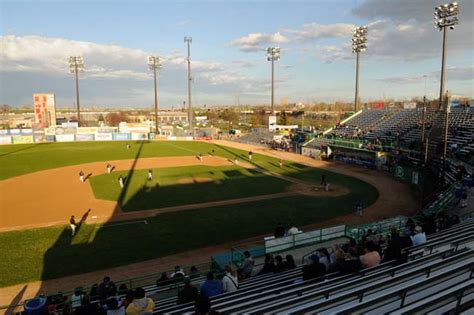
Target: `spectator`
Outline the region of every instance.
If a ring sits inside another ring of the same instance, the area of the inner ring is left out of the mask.
[[[75,309],[74,314],[75,315],[104,315],[107,313],[103,309],[99,307],[97,303],[90,303],[90,299],[89,295],[85,294],[84,295],[82,299],[81,306]]]
[[[74,293],[71,297],[71,304],[73,308],[75,308],[79,307],[84,296],[84,291],[83,293],[82,287],[77,287],[76,289],[75,287]]]
[[[300,233],[300,232],[297,227],[294,227],[296,226],[292,223],[290,224],[290,228],[287,232],[287,235],[292,235]]]
[[[128,290],[127,286],[125,285],[127,284],[121,284],[119,287],[118,291],[118,295],[124,295]]]
[[[177,305],[178,304],[183,304],[195,301],[197,301],[197,300],[199,296],[198,289],[194,286],[191,284],[191,280],[190,277],[185,276],[184,279],[184,286],[178,293]]]
[[[155,305],[154,301],[150,298],[145,297],[145,291],[143,288],[139,287],[134,291],[134,299],[132,303],[127,306],[126,313],[128,315],[135,315],[150,314],[152,313],[155,306]]]
[[[98,284],[93,284],[90,291],[89,295],[90,301],[95,301],[99,299],[99,295],[98,290],[99,287]]]
[[[109,298],[106,303],[107,307],[107,315],[125,315],[125,309],[123,305],[121,305],[119,306],[117,299],[112,297],[113,298]]]
[[[349,249],[344,262],[340,267],[340,274],[343,275],[353,273],[358,271],[362,269],[362,266],[360,261],[358,257],[356,248],[353,247],[349,248]]]
[[[175,266],[174,272],[171,274],[170,278],[174,280],[175,283],[180,282],[181,282],[185,275],[184,270],[179,266]]]
[[[128,306],[129,305],[133,302],[134,296],[134,291],[132,290],[128,290],[126,293],[126,295],[122,303],[122,304],[126,310]]]
[[[201,296],[209,298],[217,295],[222,294],[223,290],[222,288],[222,284],[219,280],[215,280],[214,278],[214,274],[212,271],[207,273],[207,278],[205,282],[201,285],[201,291],[200,289]]]
[[[200,277],[201,274],[200,273],[196,266],[191,266],[190,270],[190,274],[189,275],[191,279],[194,279]]]
[[[339,249],[338,248],[335,252],[335,261],[329,265],[328,272],[329,273],[331,273],[340,272],[343,265],[344,265],[345,259],[345,254],[343,250]]]
[[[238,280],[231,266],[226,264],[225,269],[225,274],[223,278],[222,277],[222,282],[223,292],[227,293],[228,292],[233,292],[237,290],[238,288]]]
[[[259,275],[270,273],[273,273],[274,271],[275,266],[274,265],[274,260],[272,254],[268,253],[265,256],[265,260],[264,265],[258,274]]]
[[[376,247],[373,242],[369,241],[370,242],[366,242],[365,249],[365,254],[361,256],[360,257],[360,261],[363,267],[365,268],[369,268],[377,266],[380,264],[381,258],[379,254],[376,250]]]
[[[325,265],[320,263],[319,261],[319,257],[317,255],[313,255],[309,257],[309,263],[304,266],[303,266],[302,270],[303,274],[303,279],[304,281],[321,277],[325,275],[326,274],[326,270]]]
[[[115,296],[117,292],[117,289],[115,284],[109,279],[111,278],[107,276],[103,278],[103,282],[99,285],[98,290],[99,297],[102,301],[103,300],[107,299],[108,297]]]
[[[274,273],[277,273],[282,272],[286,270],[286,268],[283,261],[282,257],[279,255],[278,254],[275,258],[275,262]]]
[[[286,255],[285,268],[288,270],[295,269],[296,267],[296,265],[294,259],[292,255]]]
[[[402,241],[402,240],[398,232],[395,228],[392,228],[391,232],[390,239],[388,242],[386,249],[384,253],[384,256],[382,261],[385,262],[393,260],[401,261]]]
[[[285,230],[283,226],[279,221],[275,229],[274,234],[275,238],[284,237],[285,235]]]
[[[244,278],[248,278],[251,276],[254,266],[255,263],[249,251],[245,251],[244,254],[245,259],[243,264],[242,267],[242,273],[244,277]]]
[[[195,314],[198,315],[210,314],[211,304],[209,298],[201,295],[201,297],[200,295],[195,303]]]
[[[329,268],[330,262],[330,256],[326,248],[320,248],[317,250],[319,258],[319,262],[325,265],[326,272]]]
[[[167,286],[171,283],[171,279],[170,278],[166,272],[162,272],[160,277],[157,281],[156,283],[157,287],[160,287]]]
[[[412,242],[413,246],[414,246],[425,243],[426,241],[426,237],[425,233],[422,232],[422,228],[420,226],[416,226],[414,230],[415,235],[411,237]]]

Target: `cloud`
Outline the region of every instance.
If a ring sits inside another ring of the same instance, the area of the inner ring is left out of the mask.
[[[85,71],[81,76],[81,92],[84,104],[98,104],[109,101],[108,105],[132,105],[144,106],[151,103],[150,93],[152,77],[147,64],[147,57],[152,53],[138,49],[132,49],[116,45],[109,45],[58,38],[35,36],[18,36],[9,35],[0,37],[2,48],[0,52],[0,79],[2,83],[0,97],[0,102],[15,104],[22,104],[31,100],[31,94],[40,91],[51,91],[57,94],[58,99],[64,104],[73,104],[73,77],[69,72],[68,58],[72,55],[80,55],[84,57]],[[241,90],[257,91],[265,88],[258,80],[239,73],[250,66],[252,62],[236,64],[224,64],[216,61],[202,60],[192,60],[193,85],[210,95]],[[159,54],[163,65],[158,75],[158,82],[161,102],[171,104],[180,103],[187,86],[186,73],[187,64],[184,53],[180,51],[173,51],[167,54]],[[221,99],[206,100],[207,104],[214,104],[223,100]]]
[[[426,79],[430,81],[439,80],[440,75],[440,71],[438,70],[426,74],[420,75],[416,75],[396,76],[379,79],[375,80],[397,84],[418,84]],[[452,67],[447,67],[446,72],[446,77],[451,81],[465,81],[474,80],[474,66],[467,66],[463,67],[456,66]]]
[[[353,29],[355,25],[342,23],[328,24],[308,23],[310,24],[304,24],[301,28],[297,29],[285,29],[284,32],[292,35],[292,40],[302,41],[333,38],[347,37],[351,36]]]
[[[231,41],[231,45],[239,47],[240,51],[250,52],[262,50],[264,49],[264,45],[271,44],[279,44],[286,43],[290,40],[285,36],[280,33],[281,32],[277,32],[273,34],[259,33],[251,33]]]

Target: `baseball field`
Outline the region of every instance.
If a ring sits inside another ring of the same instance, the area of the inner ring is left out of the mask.
[[[232,143],[220,142],[131,142],[128,150],[125,142],[58,143],[0,146],[0,189],[2,193],[0,221],[0,252],[4,254],[0,262],[0,287],[40,280],[46,280],[140,262],[271,233],[277,222],[293,222],[299,227],[340,223],[360,223],[406,211],[413,200],[399,197],[409,191],[398,187],[397,181],[375,176],[375,172],[349,166],[330,164],[295,155]],[[359,199],[365,204],[367,215],[361,220],[353,214],[355,204]],[[80,224],[76,235],[72,237],[68,222],[72,214]],[[328,193],[319,185],[323,173],[332,186]],[[79,171],[85,172],[87,178],[84,183],[79,181]],[[106,167],[108,163],[114,166],[112,173],[108,175]],[[125,179],[123,189],[118,182],[119,175]],[[251,160],[247,154],[250,148],[254,153]],[[153,175],[152,179],[146,178],[150,169]],[[391,189],[395,195],[385,193]]]

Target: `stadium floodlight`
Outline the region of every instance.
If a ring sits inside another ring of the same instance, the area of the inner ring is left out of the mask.
[[[355,27],[353,31],[352,40],[352,52],[356,54],[356,72],[355,93],[354,112],[356,112],[358,107],[359,91],[359,53],[367,50],[367,36],[368,30],[367,26],[361,26],[359,27]]]
[[[455,25],[459,23],[458,17],[457,16],[459,12],[459,7],[457,2],[453,2],[448,4],[440,5],[435,8],[434,17],[434,25],[439,31],[443,31],[442,58],[441,73],[440,90],[439,107],[440,111],[444,106],[443,97],[445,93],[444,89],[445,79],[445,61],[446,57],[447,35],[447,28],[453,30]]]
[[[192,42],[192,37],[186,37],[188,36],[184,37],[184,42],[188,43],[187,44],[187,55],[188,75],[188,116],[189,130],[194,136],[194,131],[192,123],[193,118],[192,115],[191,91],[191,85],[192,81],[191,72],[191,68],[190,49],[190,45]]]
[[[446,101],[444,88],[445,84],[445,69],[447,38],[447,32],[448,28],[453,30],[455,25],[459,23],[458,17],[457,16],[459,12],[459,7],[457,2],[455,2],[437,6],[434,10],[434,25],[439,31],[443,31],[442,56],[440,85],[439,102],[438,110],[445,110],[445,123],[443,159],[443,178],[446,183],[447,151],[448,129],[449,106],[447,101]]]
[[[154,94],[155,114],[155,134],[158,134],[159,129],[158,128],[158,105],[157,84],[157,70],[161,69],[162,66],[160,62],[160,58],[161,57],[152,55],[148,57],[148,64],[151,71],[152,69],[154,76]]]
[[[266,49],[267,53],[267,61],[271,61],[271,69],[272,67],[271,76],[271,115],[275,114],[274,113],[274,62],[280,60],[280,48],[278,47],[270,47]]]
[[[78,126],[80,126],[80,103],[79,90],[79,86],[78,73],[80,73],[84,72],[84,62],[82,57],[80,56],[70,56],[69,59],[69,68],[71,73],[75,74],[76,84],[76,96],[77,116]]]

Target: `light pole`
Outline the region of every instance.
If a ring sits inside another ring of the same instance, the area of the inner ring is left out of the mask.
[[[443,31],[442,57],[441,70],[440,90],[439,97],[439,110],[442,110],[444,105],[443,98],[444,94],[445,72],[446,47],[447,45],[447,28],[453,30],[455,25],[459,22],[457,15],[459,12],[458,2],[454,2],[447,4],[441,5],[435,8],[434,17],[434,25],[439,31]]]
[[[269,47],[271,48],[267,48],[267,61],[271,61],[271,115],[274,115],[274,62],[279,60],[280,58],[280,48],[278,47]]]
[[[367,50],[367,26],[362,26],[358,27],[355,27],[353,32],[352,41],[352,52],[356,54],[356,72],[355,87],[355,91],[354,112],[357,111],[359,95],[359,53]]]
[[[189,131],[194,134],[194,130],[192,124],[192,118],[193,120],[192,113],[191,92],[191,85],[192,81],[191,72],[191,67],[190,50],[190,46],[192,42],[192,37],[184,37],[184,42],[188,43],[187,44],[187,54],[188,74],[188,111]]]
[[[443,110],[443,106],[445,113],[444,135],[443,158],[443,182],[446,183],[447,151],[448,132],[449,124],[449,106],[448,102],[444,102],[445,98],[444,99],[445,68],[447,37],[447,28],[453,30],[455,25],[459,23],[457,16],[459,12],[458,2],[454,2],[447,4],[441,5],[435,8],[434,17],[434,25],[439,31],[443,31],[442,57],[441,68],[440,90],[438,110]]]
[[[80,56],[70,56],[69,59],[69,64],[70,72],[75,74],[76,90],[76,98],[77,114],[78,126],[80,126],[80,105],[79,88],[79,84],[78,73],[80,73],[84,72],[84,62],[82,57]]]
[[[155,115],[155,134],[158,134],[159,129],[158,118],[158,105],[157,84],[157,70],[161,69],[162,65],[161,65],[159,56],[149,56],[148,59],[148,64],[151,71],[152,69],[154,76],[154,95]]]

